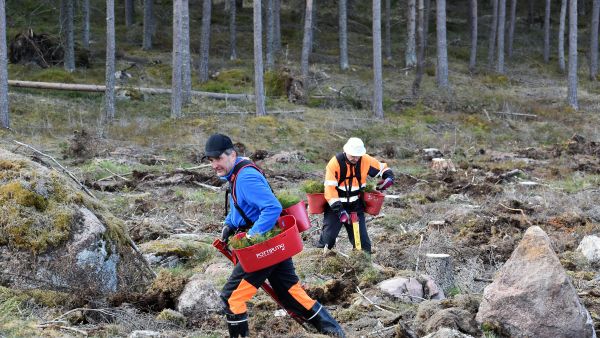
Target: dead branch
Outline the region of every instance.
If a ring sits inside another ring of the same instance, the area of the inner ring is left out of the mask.
[[[50,323],[48,324],[41,324],[37,325],[37,327],[42,329],[49,328],[55,328],[70,331],[75,332],[82,335],[87,337],[88,333],[85,331],[72,327],[63,325],[59,325],[54,323]]]
[[[131,181],[131,180],[125,177],[124,177],[120,174],[115,173],[107,168],[103,168],[114,176],[111,177],[117,177],[122,179],[123,180],[128,182]]]
[[[356,286],[356,289],[358,293],[372,305],[376,308],[382,311],[388,312],[393,314],[397,314],[396,313],[389,310],[385,309],[380,306],[376,304],[365,295],[364,294],[358,286]],[[397,311],[399,310],[395,309],[393,309]]]
[[[195,181],[192,181],[190,182],[200,187],[202,187],[210,190],[215,192],[219,192],[220,190],[220,188],[216,187],[206,184]]]
[[[507,112],[494,112],[494,114],[509,115],[518,116],[531,117],[536,118],[539,116],[532,114],[519,113]]]
[[[513,211],[520,212],[522,217],[525,222],[531,226],[533,225],[528,219],[523,209],[519,209],[511,208],[506,206],[501,203],[499,205],[503,207],[508,210]]]

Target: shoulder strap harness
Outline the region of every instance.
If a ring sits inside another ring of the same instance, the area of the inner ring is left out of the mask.
[[[236,182],[238,173],[244,168],[249,167],[256,169],[260,173],[266,178],[265,173],[250,160],[242,160],[234,166],[231,176],[229,186],[226,191],[225,198],[225,217],[228,212],[228,197],[230,193],[232,197],[233,204],[236,209],[240,214],[246,223],[246,227],[250,227],[255,223],[250,220],[238,204],[237,202],[236,189]]]
[[[338,180],[338,187],[336,187],[339,196],[343,196],[346,197],[346,202],[352,196],[356,196],[360,194],[363,189],[361,186],[361,157],[355,165],[351,165],[349,166],[344,153],[341,152],[336,154],[336,158],[338,162],[340,170],[339,177],[336,172],[336,177]],[[352,185],[353,177],[356,177],[359,185],[359,190],[355,191],[351,191]],[[339,187],[342,182],[346,183],[346,190],[341,190]],[[350,172],[347,176],[348,166],[350,168]]]

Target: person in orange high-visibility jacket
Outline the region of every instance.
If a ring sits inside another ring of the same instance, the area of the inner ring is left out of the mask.
[[[381,178],[376,189],[381,191],[386,189],[393,184],[394,174],[387,164],[379,161],[367,154],[363,141],[354,137],[349,139],[343,148],[343,152],[337,154],[329,162],[326,168],[324,186],[324,196],[328,203],[324,212],[324,226],[317,247],[332,249],[343,224],[346,229],[350,242],[356,247],[354,233],[350,213],[356,212],[358,218],[361,249],[371,254],[371,242],[367,233],[362,196],[362,192],[366,186],[367,176]]]

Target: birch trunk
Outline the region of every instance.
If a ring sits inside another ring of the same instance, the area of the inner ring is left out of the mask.
[[[66,0],[65,13],[65,42],[64,65],[64,69],[69,72],[73,72],[75,69],[75,63],[74,40],[74,7],[73,0]]]
[[[144,6],[143,29],[143,42],[142,47],[144,50],[148,50],[152,49],[153,44],[152,40],[154,32],[154,19],[153,4],[154,0],[144,0]]]
[[[9,109],[8,83],[7,62],[7,49],[6,26],[6,21],[5,0],[0,0],[0,127],[6,128],[10,128]]]
[[[172,83],[171,106],[171,118],[178,118],[182,117],[182,89],[183,81],[182,77],[183,55],[181,39],[182,35],[182,4],[183,0],[173,0],[173,18],[172,22],[173,32],[172,37],[173,35],[172,66]]]
[[[497,34],[498,16],[498,0],[492,0],[492,20],[490,28],[489,42],[488,53],[488,65],[491,69],[494,66],[495,50]]]
[[[577,59],[578,55],[577,50],[577,36],[578,32],[577,23],[577,0],[569,0],[569,49],[568,72],[568,95],[567,99],[568,103],[573,109],[577,110],[578,108],[577,88],[578,84],[577,69]]]
[[[266,36],[266,69],[272,71],[274,68],[274,52],[273,48],[274,42],[274,19],[273,6],[274,8],[273,0],[266,0],[266,17],[267,21],[266,28],[267,29]]]
[[[500,74],[504,74],[504,68],[505,38],[504,31],[505,33],[506,11],[506,0],[499,0],[498,26],[497,52],[497,58],[496,71]]]
[[[407,42],[405,56],[405,61],[406,67],[414,67],[416,63],[416,25],[416,0],[408,0],[407,21]]]
[[[134,21],[135,13],[135,7],[134,0],[125,0],[125,16],[126,26],[129,27],[133,25],[135,20]]]
[[[513,53],[513,48],[514,34],[516,22],[516,12],[517,0],[512,0],[511,2],[510,13],[510,23],[508,31],[508,57],[512,59]]]
[[[89,50],[90,46],[89,44],[90,38],[90,11],[89,0],[83,0],[82,9],[82,22],[83,26],[82,33],[82,45],[84,49]]]
[[[236,43],[237,45],[236,32],[236,10],[237,12],[236,4],[236,0],[229,0],[229,10],[230,18],[229,22],[230,44],[230,60],[236,60],[237,58]]]
[[[593,82],[597,80],[598,70],[598,47],[600,12],[600,0],[593,0],[592,9],[592,14],[590,31],[590,62],[590,78]]]
[[[266,115],[264,89],[262,47],[262,28],[261,5],[261,0],[254,0],[253,12],[254,26],[254,67],[255,89],[255,94],[256,112],[257,116],[262,116]]]
[[[436,23],[437,29],[437,71],[436,69],[437,83],[438,87],[442,89],[446,89],[449,87],[448,74],[448,61],[447,52],[446,29],[446,0],[437,0],[436,15],[437,19]]]
[[[561,3],[560,19],[559,23],[558,40],[558,57],[559,67],[562,73],[566,70],[565,58],[564,53],[564,40],[565,30],[566,18],[567,4],[567,0],[562,0]]]
[[[551,0],[546,0],[545,12],[544,23],[544,41],[543,58],[545,63],[549,63],[550,51],[550,26],[551,4]]]
[[[470,0],[470,14],[471,36],[471,46],[469,66],[469,70],[472,72],[475,70],[477,58],[477,52],[478,30],[478,19],[477,0]]]
[[[344,71],[349,68],[348,56],[347,45],[347,0],[339,0],[339,48],[340,52],[339,61],[340,69]]]
[[[191,66],[190,43],[189,4],[189,0],[182,0],[181,15],[181,39],[182,61],[182,100],[184,104],[190,103],[192,82],[191,75]]]
[[[106,0],[106,7],[106,67],[105,80],[106,84],[105,99],[105,119],[110,123],[115,117],[115,51],[116,47],[115,30],[114,0]]]
[[[373,110],[375,117],[381,119],[384,117],[383,106],[383,91],[382,68],[382,52],[381,29],[381,0],[373,0],[372,6],[373,10],[372,14],[373,16],[372,22],[373,38],[373,65],[374,79]]]
[[[304,33],[302,49],[301,60],[301,74],[303,82],[306,88],[308,86],[309,70],[309,57],[311,49],[312,39],[312,12],[313,0],[306,0],[306,5],[304,25]]]
[[[392,58],[391,34],[391,21],[390,17],[391,13],[391,0],[385,0],[385,38],[384,42],[385,56],[386,60],[391,60]]]
[[[417,61],[416,74],[415,79],[413,83],[412,90],[413,96],[417,97],[419,95],[420,87],[424,71],[425,44],[424,19],[425,17],[424,0],[417,0]]]
[[[211,9],[212,5],[211,0],[203,0],[202,22],[201,35],[200,51],[199,70],[199,81],[204,82],[208,81],[209,77],[208,69],[209,61],[210,38],[211,24]]]

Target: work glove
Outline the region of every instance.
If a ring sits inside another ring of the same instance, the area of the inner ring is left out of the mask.
[[[221,240],[226,243],[228,243],[229,237],[234,234],[235,229],[227,224],[226,223],[222,229],[221,236]]]
[[[350,217],[348,213],[343,207],[342,203],[340,201],[336,201],[331,207],[334,212],[336,212],[341,223],[349,223],[350,221]]]
[[[384,180],[379,181],[376,187],[376,190],[381,191],[383,191],[390,187],[393,183],[393,179],[390,177],[389,177]]]
[[[350,216],[346,210],[342,209],[342,210],[339,214],[339,219],[342,224],[349,224],[350,222]]]

